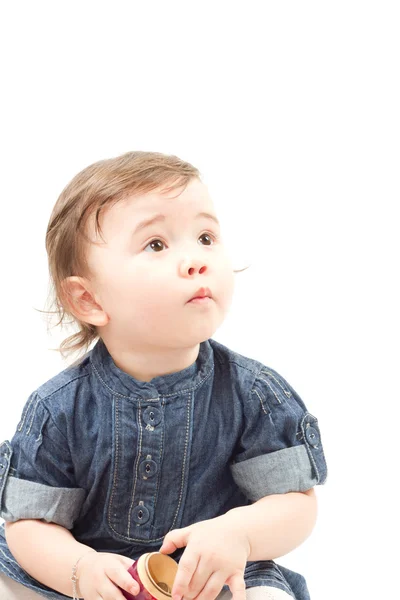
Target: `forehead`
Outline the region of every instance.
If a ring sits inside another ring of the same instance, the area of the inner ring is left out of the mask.
[[[162,212],[167,215],[168,212],[182,214],[182,211],[189,213],[205,206],[209,208],[213,208],[213,203],[206,186],[202,182],[197,179],[192,179],[183,190],[183,187],[168,191],[162,189],[158,189],[143,195],[137,196],[129,197],[121,203],[121,211],[126,213],[130,212],[137,218],[141,218],[145,215],[153,214],[157,211]]]
[[[128,196],[105,210],[100,219],[100,225],[104,237],[111,236],[126,228],[131,229],[144,219],[163,213],[167,219],[189,219],[196,216],[200,212],[205,211],[215,215],[214,205],[206,185],[197,179],[192,179],[185,188],[179,188],[167,191],[162,188],[140,195]],[[92,240],[95,236],[95,226],[93,218],[89,227]]]

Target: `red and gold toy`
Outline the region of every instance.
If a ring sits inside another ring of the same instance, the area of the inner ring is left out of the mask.
[[[121,589],[121,591],[127,600],[171,600],[171,593],[178,566],[175,560],[169,556],[156,552],[144,554],[127,570],[138,583],[140,587],[139,593],[135,596],[126,591]]]

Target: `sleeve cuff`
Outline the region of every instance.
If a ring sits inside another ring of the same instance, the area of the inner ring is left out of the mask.
[[[305,444],[303,444],[262,455],[231,465],[231,470],[234,480],[238,486],[251,501],[256,501],[267,495],[306,491],[319,483],[317,478],[313,476],[313,470]]]
[[[78,517],[86,495],[85,490],[78,488],[58,488],[17,478],[10,475],[4,488],[3,498],[0,515],[5,521],[12,522],[22,519],[39,519],[58,524],[68,529],[72,529],[74,522]]]

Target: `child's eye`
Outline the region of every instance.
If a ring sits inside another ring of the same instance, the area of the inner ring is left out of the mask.
[[[148,244],[144,249],[146,252],[147,248],[150,248],[157,253],[163,249],[162,247],[165,245],[163,241],[158,238],[154,238],[156,239],[151,240]],[[211,245],[217,241],[218,240],[218,236],[207,232],[208,233],[203,233],[199,238],[199,240],[203,238],[207,240],[205,244],[202,245]]]
[[[149,243],[144,249],[146,252],[146,249],[150,247],[157,252],[161,249],[160,246],[165,244],[159,239],[155,239],[149,242]]]
[[[207,245],[212,245],[218,239],[217,236],[209,233],[203,233],[200,237],[199,239],[204,238],[209,238],[207,239],[212,241],[209,243],[204,244]]]

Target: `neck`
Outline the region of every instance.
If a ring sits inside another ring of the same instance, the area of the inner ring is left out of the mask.
[[[181,348],[157,347],[153,346],[136,348],[135,346],[126,347],[122,347],[107,340],[103,340],[114,362],[118,368],[140,381],[149,382],[153,378],[181,371],[192,365],[197,359],[199,353],[200,343],[193,346]]]

